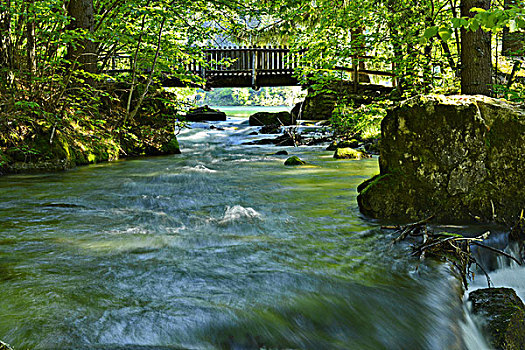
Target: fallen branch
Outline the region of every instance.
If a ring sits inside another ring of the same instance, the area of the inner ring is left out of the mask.
[[[475,237],[465,237],[461,235],[443,232],[435,233],[428,229],[427,224],[434,216],[428,218],[405,226],[386,227],[397,229],[396,233],[400,235],[394,239],[392,245],[405,239],[409,236],[416,237],[422,237],[422,241],[419,245],[414,245],[412,255],[419,257],[420,261],[429,256],[444,260],[450,263],[458,270],[465,289],[468,289],[468,281],[473,274],[470,268],[474,263],[485,274],[489,288],[493,285],[488,274],[481,264],[472,256],[471,246],[474,245],[487,249],[511,259],[521,265],[520,261],[511,255],[501,250],[494,248],[482,243],[491,234],[488,231]]]
[[[422,227],[426,227],[427,223],[435,216],[431,214],[431,216],[427,218],[417,222],[409,224],[405,226],[399,227],[396,233],[400,233],[400,234],[393,242],[393,244],[395,244],[402,240],[404,240],[408,235],[417,236]]]

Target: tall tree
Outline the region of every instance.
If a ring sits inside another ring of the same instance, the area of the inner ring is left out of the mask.
[[[469,30],[462,27],[461,34],[461,92],[464,94],[474,94],[491,95],[492,73],[491,33],[479,28],[472,28],[478,30]],[[475,14],[470,11],[474,8],[479,8],[487,10],[490,8],[490,0],[461,0],[461,16],[466,17],[474,17]]]

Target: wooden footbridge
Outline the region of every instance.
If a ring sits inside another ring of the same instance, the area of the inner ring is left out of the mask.
[[[196,86],[208,88],[241,87],[249,87],[253,88],[277,86],[295,86],[300,85],[294,74],[295,69],[299,66],[301,56],[305,51],[292,53],[287,47],[222,47],[205,49],[202,53],[202,59],[195,59],[185,65],[175,74],[171,72],[162,72],[161,84],[166,87],[179,87]],[[354,78],[368,74],[394,77],[393,72],[388,72],[362,69],[357,62],[370,57],[359,57],[351,67],[335,67],[334,70],[350,72],[356,91],[361,79]],[[108,74],[113,74],[130,72],[132,69],[117,69],[117,61],[123,59],[129,59],[131,68],[131,55],[113,55],[111,59],[112,68],[104,71]],[[180,79],[181,75],[190,78],[193,83],[188,83],[186,79]]]

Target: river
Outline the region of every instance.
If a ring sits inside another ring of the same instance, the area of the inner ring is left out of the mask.
[[[356,185],[378,172],[377,158],[358,161],[337,161],[322,147],[300,147],[246,146],[241,143],[256,138],[244,117],[238,116],[213,124],[225,130],[212,129],[204,122],[180,133],[181,155],[135,159],[82,167],[62,173],[0,177],[0,338],[18,349],[247,349],[262,348],[341,349],[461,349],[482,340],[465,333],[463,308],[455,290],[457,283],[444,265],[410,259],[408,245],[391,246],[392,234],[380,230],[379,224],[360,215],[356,201]],[[284,167],[285,156],[271,155],[282,148],[312,164],[305,167]]]

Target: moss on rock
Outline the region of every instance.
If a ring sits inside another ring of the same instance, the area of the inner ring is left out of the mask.
[[[371,156],[361,151],[353,149],[354,148],[337,148],[335,152],[333,157],[337,159],[357,159],[357,160],[365,158],[370,158]]]
[[[254,114],[249,117],[249,126],[257,126],[280,125],[291,125],[295,124],[295,119],[290,112],[283,111],[283,112],[274,113],[266,112],[259,112]]]
[[[176,136],[173,137],[173,138],[161,147],[161,150],[166,154],[179,154],[181,153],[179,144]]]
[[[516,350],[525,349],[525,306],[522,300],[518,297],[513,289],[509,288],[487,288],[476,290],[470,293],[469,299],[472,303],[472,310],[474,314],[481,315],[485,321],[484,328],[486,332],[490,337],[491,344],[494,349],[509,350]]]
[[[433,214],[440,222],[497,222],[511,225],[525,206],[525,187],[521,184],[525,171],[525,112],[515,105],[483,96],[447,96],[433,95],[416,97],[406,101],[389,112],[382,122],[382,133],[379,162],[381,175],[391,174],[390,178],[376,182],[377,188],[361,191],[358,200],[362,212],[375,218],[413,220],[421,219]]]
[[[285,162],[284,165],[289,166],[295,166],[302,165],[306,165],[307,163],[296,156],[291,156],[293,157],[289,157]]]

